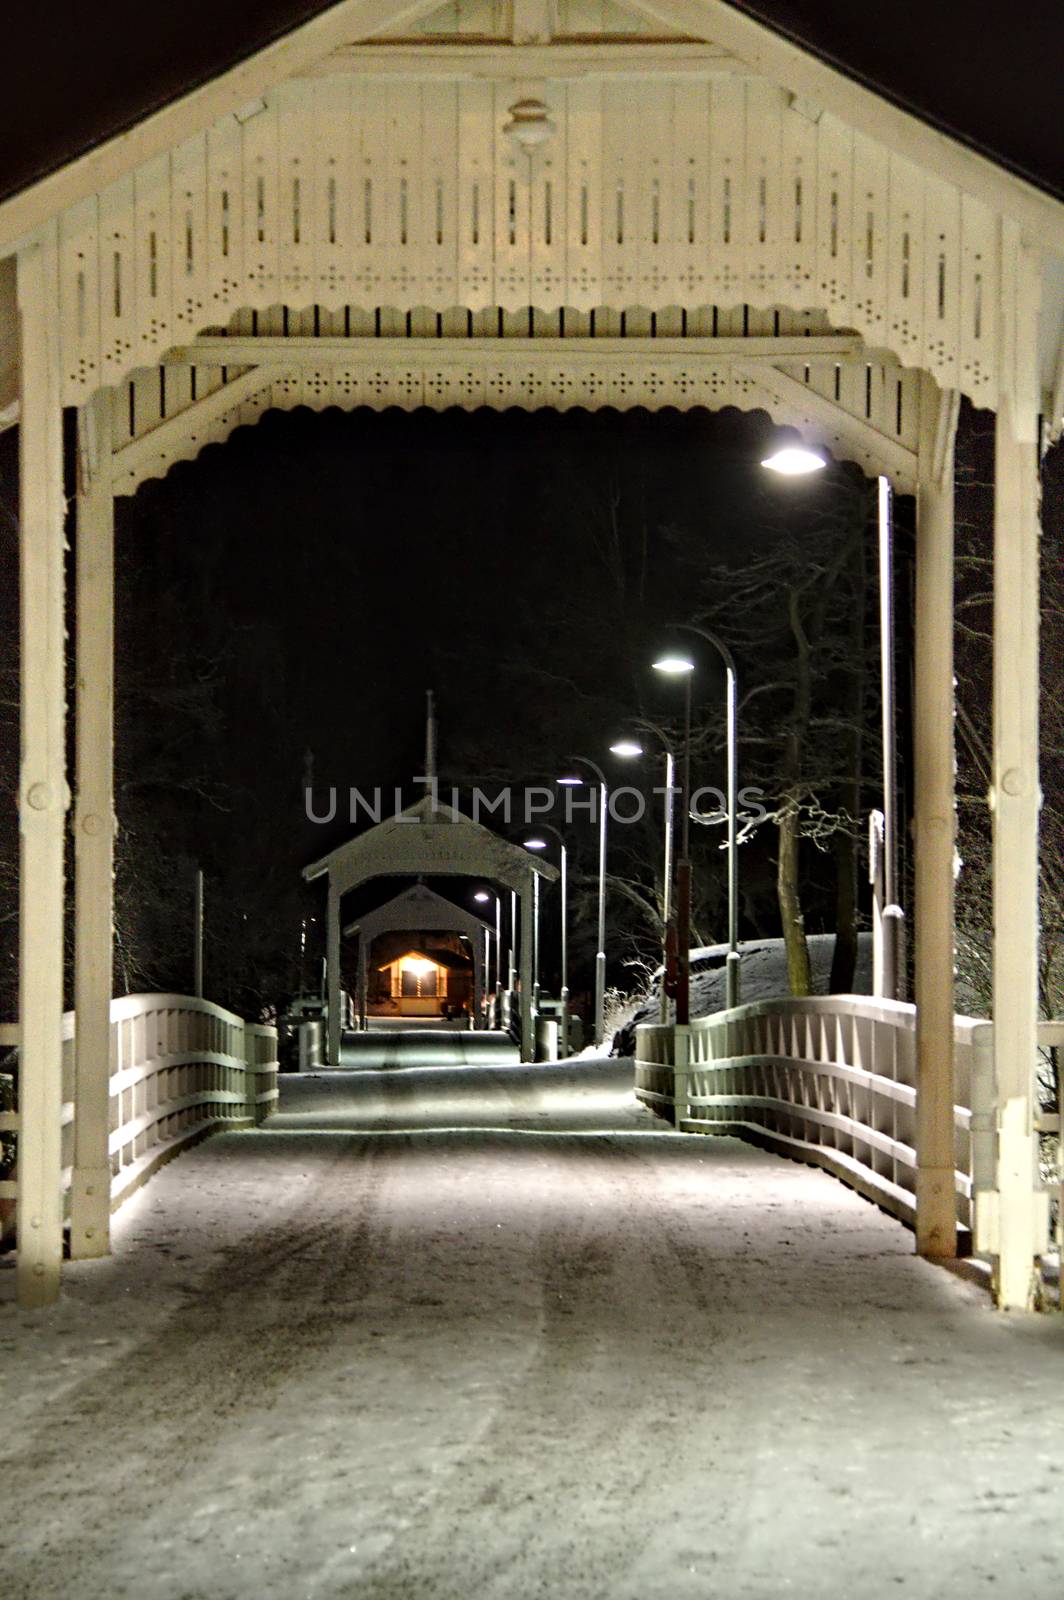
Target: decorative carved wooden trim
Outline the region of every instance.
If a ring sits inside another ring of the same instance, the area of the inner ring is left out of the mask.
[[[338,76],[281,84],[242,122],[232,115],[63,214],[60,223],[64,401],[73,404],[230,319],[236,308],[318,307],[331,316],[375,307],[453,315],[454,308],[588,312],[601,304],[639,306],[647,313],[720,306],[823,308],[831,320],[985,406],[997,403],[1001,221],[990,208],[826,113],[815,120],[765,80],[556,82],[545,90],[556,136],[531,157],[503,136],[516,85]]]
[[[806,438],[872,473],[888,471],[900,493],[915,490],[921,377],[891,363],[846,360],[805,365],[790,358],[775,366],[767,357],[742,361],[737,353],[715,356],[701,344],[690,351],[646,348],[655,341],[640,341],[634,350],[623,341],[552,341],[546,350],[536,340],[444,341],[393,338],[358,342],[358,353],[344,362],[328,340],[317,364],[309,359],[304,340],[302,358],[251,369],[179,366],[144,371],[114,392],[116,494],[132,493],[145,479],[162,476],[178,461],[194,459],[207,444],[224,442],[237,426],[254,423],[267,409],[451,409],[680,409],[735,407],[764,410],[780,424],[801,427]],[[163,419],[157,408],[161,389],[169,395],[172,408]],[[192,374],[196,377],[196,399],[191,397]],[[246,357],[253,341],[238,347]]]

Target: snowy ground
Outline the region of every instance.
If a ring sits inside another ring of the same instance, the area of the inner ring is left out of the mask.
[[[1006,1318],[990,1310],[984,1290],[913,1257],[910,1234],[828,1177],[730,1141],[665,1133],[627,1094],[629,1067],[619,1063],[528,1069],[490,1068],[286,1079],[282,1113],[267,1131],[220,1136],[170,1165],[119,1215],[114,1259],[69,1266],[63,1304],[43,1316],[15,1311],[9,1262],[0,1273],[1,1592],[6,1600],[281,1600],[349,1596],[367,1600],[671,1600],[812,1597],[1057,1600],[1064,1543],[1063,1327],[1060,1318]]]
[[[743,1003],[774,999],[791,995],[786,952],[782,938],[746,940],[741,947],[741,998]],[[691,950],[690,995],[691,1016],[695,1018],[713,1014],[726,1006],[726,965],[728,945],[720,944]],[[660,1021],[660,992],[655,982],[649,994],[623,1008],[614,1026],[614,1054],[634,1054],[636,1024]],[[807,936],[813,994],[828,994],[835,943],[835,934],[812,934]],[[858,935],[858,955],[851,993],[872,994],[873,950],[871,933]]]

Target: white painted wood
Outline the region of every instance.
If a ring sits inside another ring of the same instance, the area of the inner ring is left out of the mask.
[[[669,1024],[640,1025],[636,1039],[635,1086],[637,1098],[685,1132],[748,1136],[788,1156],[822,1166],[909,1224],[916,1226],[919,1171],[916,1147],[918,1094],[915,1064],[915,1007],[899,1002],[856,995],[759,1001],[694,1021],[682,1031]],[[956,1199],[950,1215],[953,1228],[969,1228],[973,1188],[987,1161],[987,1137],[973,1111],[972,1083],[992,1025],[959,1016],[951,1019],[958,1099],[950,1107],[956,1164],[949,1177]]]
[[[113,845],[115,829],[113,783],[113,685],[114,528],[110,397],[105,391],[79,416],[79,444],[76,554],[77,629],[76,634],[75,989],[75,1061],[73,1173],[71,1187],[71,1253],[74,1259],[106,1255],[110,1248],[110,1073],[113,918]]]
[[[1000,1306],[1021,1309],[1031,1304],[1035,1255],[1046,1246],[1044,1196],[1037,1194],[1036,1090],[1039,918],[1038,877],[1039,749],[1039,509],[1037,328],[1040,275],[1036,254],[1020,242],[1017,229],[1005,226],[1003,307],[1006,369],[1010,387],[997,412],[995,463],[993,776],[994,995],[994,1065],[998,1112],[997,1293]]]
[[[863,415],[868,362],[859,361],[853,385],[855,413],[832,399],[836,365],[848,374],[853,338],[779,339],[778,349],[804,354],[806,362],[774,365],[772,339],[513,338],[441,340],[416,333],[413,338],[236,337],[231,345],[210,338],[174,352],[196,365],[166,365],[167,418],[145,425],[146,401],[160,392],[155,368],[134,383],[138,428],[131,438],[124,394],[114,409],[122,432],[113,470],[116,493],[131,493],[143,480],[164,474],[177,460],[193,460],[206,443],[223,441],[236,426],[255,421],[267,407],[324,406],[474,408],[480,405],[569,408],[737,405],[765,409],[780,422],[803,428],[808,440],[875,473],[886,470],[904,492],[916,492],[915,377],[888,363],[871,366],[888,416],[869,423]],[[898,382],[909,391],[904,431],[895,430]],[[188,376],[195,369],[200,399],[189,401]],[[418,312],[412,320],[435,326],[435,314]],[[263,363],[244,371],[248,359]]]
[[[670,357],[761,363],[801,357],[811,363],[832,363],[859,356],[862,375],[866,362],[861,340],[849,333],[805,337],[790,336],[733,338],[607,337],[514,337],[503,346],[497,338],[419,339],[415,347],[405,338],[328,337],[204,336],[190,345],[177,345],[169,354],[168,365],[186,361],[199,366],[302,365],[365,360],[372,356],[384,361],[409,359],[412,353],[460,362],[479,353],[497,355],[508,347],[527,353],[553,357],[579,354]]]
[[[17,1178],[17,1289],[22,1306],[41,1306],[54,1300],[59,1292],[62,1245],[61,1163],[64,838],[68,794],[65,775],[64,594],[64,517],[58,281],[58,232],[52,223],[18,258],[18,301],[22,321],[20,453],[20,632],[21,718],[19,936],[19,1131]]]
[[[757,395],[763,392],[773,398],[767,407],[774,416],[789,415],[794,423],[818,434],[828,429],[833,449],[841,454],[858,451],[854,458],[867,466],[876,459],[881,463],[880,470],[886,472],[905,493],[914,492],[916,477],[916,455],[896,438],[882,432],[865,420],[782,372],[769,363],[746,368],[755,393],[746,395],[742,403],[753,406],[757,403]],[[741,372],[745,365],[741,360],[734,364]]]
[[[921,362],[924,356],[925,188],[922,172],[915,164],[892,152],[889,164],[889,198],[890,214],[887,271],[887,311],[890,343],[903,361]]]
[[[931,1257],[956,1255],[954,1031],[954,858],[955,846],[953,628],[954,594],[953,513],[953,449],[957,412],[956,393],[939,394],[931,380],[925,377],[921,408],[916,555],[914,714],[915,809],[914,830],[915,856],[916,1142],[916,1249]]]
[[[558,39],[547,45],[456,42],[441,50],[422,43],[382,41],[342,48],[307,69],[303,76],[389,75],[454,80],[503,77],[517,80],[621,77],[706,78],[747,70],[738,58],[710,43],[665,42],[652,38],[637,42],[605,36],[599,40],[574,42]]]
[[[744,318],[744,331],[768,331],[780,307],[825,309],[835,326],[854,328],[874,348],[886,348],[982,405],[994,405],[998,382],[996,296],[1000,273],[997,213],[828,113],[815,121],[764,80],[739,76],[682,84],[649,75],[628,80],[469,81],[366,76],[291,81],[275,89],[239,124],[230,117],[101,194],[97,208],[63,217],[62,298],[65,401],[80,404],[106,375],[113,379],[242,308],[363,312],[386,317],[500,307],[511,322],[570,309],[669,315],[681,306],[695,317],[707,302]],[[504,132],[517,98],[545,96],[554,136],[529,155]],[[171,305],[149,288],[169,250]],[[97,284],[98,323],[84,311],[89,280]],[[159,189],[168,169],[170,201]]]
[[[232,428],[252,419],[247,407],[256,406],[256,415],[273,401],[274,386],[284,374],[284,367],[256,368],[233,378],[231,382],[203,393],[205,377],[218,372],[209,363],[199,372],[198,398],[172,413],[149,430],[117,446],[114,455],[113,477],[114,493],[129,493],[147,476],[158,476],[177,460],[193,458],[206,443],[227,437]],[[181,377],[191,369],[178,366],[165,368],[168,394],[176,401],[174,392]]]

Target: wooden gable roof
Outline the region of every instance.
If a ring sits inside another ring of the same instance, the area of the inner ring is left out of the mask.
[[[54,7],[22,7],[16,24],[5,24],[11,68],[0,105],[0,203],[144,122],[156,113],[280,45],[312,23],[308,43],[320,36],[323,54],[335,44],[329,24],[348,18],[352,38],[371,38],[406,22],[411,32],[440,0],[236,0],[219,5],[200,0],[145,11],[139,0],[98,0],[97,5],[64,6],[61,26]],[[1040,13],[1002,6],[993,0],[936,0],[933,6],[905,0],[885,20],[848,0],[725,0],[731,9],[754,18],[865,86],[1059,198],[1064,196],[1064,144],[1056,76],[1046,69],[1046,53],[1054,47]],[[675,31],[676,0],[636,0],[633,10],[661,19],[661,32]],[[683,8],[692,24],[710,12],[705,0],[687,0]]]

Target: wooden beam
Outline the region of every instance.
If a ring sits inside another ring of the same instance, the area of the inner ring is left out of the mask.
[[[1002,346],[1008,387],[996,415],[994,525],[993,776],[990,800],[993,820],[993,1035],[998,1121],[997,1250],[996,1291],[1001,1308],[1023,1310],[1032,1303],[1036,1257],[1047,1245],[1047,1193],[1039,1193],[1036,1078],[1039,1001],[1039,548],[1038,373],[1037,340],[1040,277],[1033,252],[1024,248],[1013,227],[1005,230]]]
[[[511,28],[512,38],[515,43],[548,43],[557,26],[557,11],[555,0],[511,0]]]
[[[21,324],[20,528],[21,706],[19,937],[19,1123],[17,1177],[17,1292],[21,1305],[34,1308],[54,1301],[59,1295],[63,1228],[61,1164],[64,877],[65,814],[68,803],[65,762],[64,512],[57,230],[53,222],[18,257],[18,296]]]
[[[519,337],[442,339],[431,337],[316,337],[248,336],[207,335],[188,345],[176,347],[167,354],[166,364],[230,366],[262,365],[296,367],[332,364],[436,362],[462,364],[475,356],[527,359],[590,356],[596,359],[650,357],[660,361],[731,360],[754,363],[788,360],[837,362],[848,357],[872,358],[894,366],[896,358],[884,352],[870,353],[858,335],[722,338],[559,338]]]
[[[804,409],[830,429],[836,429],[859,442],[880,464],[879,470],[886,473],[908,492],[912,492],[915,486],[918,462],[917,455],[897,439],[883,433],[864,418],[859,417],[769,364],[739,363],[746,367],[751,378],[783,403]]]
[[[664,40],[581,42],[557,40],[545,45],[498,42],[473,42],[456,35],[452,43],[436,38],[430,44],[400,41],[348,46],[319,62],[302,77],[333,76],[342,74],[455,79],[535,79],[679,77],[698,80],[738,73],[749,76],[749,68],[732,54],[707,43]]]
[[[927,374],[922,379],[916,550],[914,715],[913,722],[915,786],[915,971],[917,1084],[916,1101],[916,1235],[918,1252],[931,1257],[954,1257],[957,1251],[954,1049],[954,900],[955,786],[953,648],[954,604],[954,519],[953,446],[957,417],[956,391],[940,393]]]
[[[283,370],[265,370],[258,366],[253,371],[246,372],[182,410],[167,418],[146,433],[137,437],[114,453],[113,468],[115,477],[138,473],[146,464],[166,461],[169,454],[177,455],[182,447],[201,430],[205,430],[234,408],[271,385],[283,375]],[[247,363],[234,360],[227,364],[242,366]]]
[[[80,412],[76,548],[76,656],[75,1001],[76,1012],[74,1153],[71,1198],[71,1256],[77,1259],[109,1254],[111,1181],[109,1158],[113,920],[114,799],[113,792],[113,711],[114,505],[112,483],[112,392],[105,388]]]

